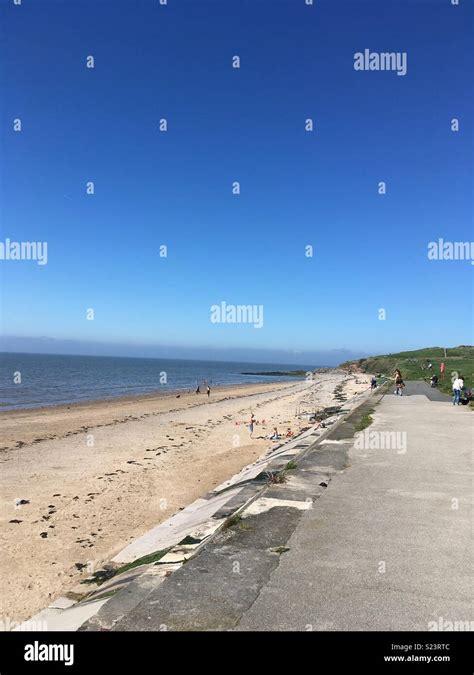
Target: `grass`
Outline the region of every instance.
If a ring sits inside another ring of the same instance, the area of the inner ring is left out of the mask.
[[[440,379],[440,364],[444,361],[446,368],[445,377],[439,380],[438,388],[444,393],[451,394],[452,378],[455,372],[464,375],[465,386],[470,389],[474,389],[474,346],[460,346],[455,348],[447,348],[445,357],[444,348],[436,347],[412,351],[370,357],[344,363],[341,367],[353,370],[361,370],[362,372],[379,374],[389,377],[393,374],[395,368],[399,368],[405,380],[423,380],[428,381],[433,373],[437,374]],[[430,361],[434,367],[428,371],[427,366]]]
[[[239,529],[244,530],[250,530],[253,528],[249,524],[244,522],[240,514],[235,514],[229,518],[224,525],[223,529],[227,529],[229,528],[238,526]]]
[[[297,463],[292,460],[290,460],[287,464],[284,470],[287,471],[291,470],[295,470],[297,467]]]
[[[177,544],[181,546],[184,545],[193,545],[198,544],[202,541],[199,539],[197,539],[189,535]]]
[[[225,523],[224,525],[224,529],[227,529],[234,526],[238,524],[242,519],[241,515],[237,514],[235,514],[229,518]]]
[[[272,552],[280,554],[280,555],[290,550],[290,548],[285,546],[280,546],[270,549],[271,551]]]
[[[285,470],[281,470],[283,471],[276,472],[272,472],[270,471],[266,472],[267,479],[270,484],[282,484],[287,482],[288,478],[286,475]]]
[[[100,585],[109,580],[134,568],[139,566],[158,562],[168,551],[170,549],[164,549],[144,556],[130,563],[128,563],[116,569],[110,570],[99,570],[93,573],[89,578],[82,581],[83,584],[90,584],[94,583]]]
[[[371,415],[374,413],[374,409],[372,407],[371,409],[365,412],[357,424],[354,431],[358,432],[362,431],[373,423],[373,419]]]

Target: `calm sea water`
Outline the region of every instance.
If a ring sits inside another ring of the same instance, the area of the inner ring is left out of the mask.
[[[156,392],[166,392],[194,390],[199,382],[201,391],[205,391],[205,382],[208,381],[211,388],[218,385],[295,380],[295,377],[242,375],[244,371],[260,371],[313,370],[315,365],[304,366],[291,364],[247,363],[139,358],[2,353],[0,357],[0,409],[27,408]],[[162,372],[166,373],[167,384],[159,383]],[[15,373],[21,373],[21,383],[14,383]]]

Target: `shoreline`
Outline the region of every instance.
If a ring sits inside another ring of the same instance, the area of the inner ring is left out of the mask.
[[[131,403],[136,401],[163,398],[176,398],[176,395],[199,396],[207,396],[204,390],[198,395],[188,387],[161,391],[157,390],[149,392],[133,394],[114,395],[100,398],[82,399],[60,403],[54,403],[43,405],[29,405],[22,407],[0,407],[0,420],[3,415],[12,416],[16,414],[27,413],[56,411],[60,411],[90,406],[97,406],[101,404],[120,403]],[[253,382],[245,382],[216,385],[211,388],[211,394],[226,389],[284,384],[292,385],[292,383],[301,382],[306,379],[302,376],[291,376],[291,379]]]

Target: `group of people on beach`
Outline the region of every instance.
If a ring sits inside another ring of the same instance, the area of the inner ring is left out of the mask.
[[[253,434],[255,424],[260,424],[256,419],[254,413],[251,413],[250,419],[248,425],[251,439]],[[283,437],[279,433],[277,428],[275,425],[271,434],[266,437],[269,440],[278,440]],[[285,435],[286,438],[292,438],[295,434],[289,426]],[[262,420],[261,423],[265,425],[265,420]]]

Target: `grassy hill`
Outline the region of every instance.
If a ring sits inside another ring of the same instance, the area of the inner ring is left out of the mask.
[[[447,348],[444,357],[444,348],[436,347],[371,357],[343,363],[340,367],[361,372],[391,375],[395,368],[399,368],[405,380],[428,380],[433,372],[440,376],[440,363],[444,362],[446,366],[445,377],[440,381],[439,389],[447,393],[451,392],[451,376],[455,372],[464,375],[466,388],[474,388],[474,346],[460,346],[453,348]],[[430,361],[433,366],[432,372],[428,370],[427,366]]]

